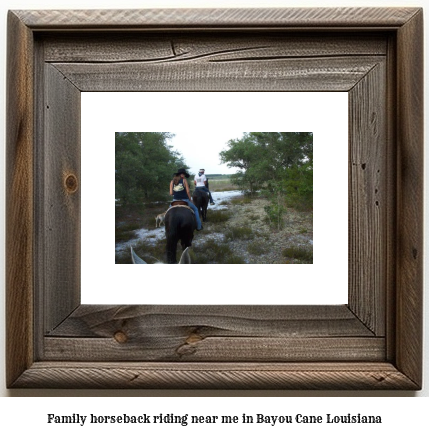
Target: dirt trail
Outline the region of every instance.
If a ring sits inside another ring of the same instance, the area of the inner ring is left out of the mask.
[[[254,199],[251,203],[233,204],[228,205],[228,210],[231,215],[224,227],[226,231],[236,229],[251,229],[246,237],[242,238],[238,237],[226,242],[234,254],[241,257],[248,263],[278,264],[291,263],[297,263],[293,258],[286,258],[283,254],[283,250],[292,247],[299,247],[312,251],[313,241],[313,234],[312,213],[297,212],[289,209],[285,216],[284,229],[274,231],[266,220],[265,206],[269,205],[269,201],[265,199]],[[198,245],[213,237],[210,233],[211,227],[209,210],[204,230],[196,235],[194,242],[194,251],[198,253]],[[223,240],[221,235],[217,231],[214,235],[216,240]],[[204,233],[207,228],[207,234]]]

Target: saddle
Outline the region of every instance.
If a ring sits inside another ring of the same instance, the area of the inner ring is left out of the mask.
[[[194,213],[194,212],[192,208],[188,206],[188,204],[184,201],[176,200],[171,202],[171,206],[166,212],[167,215],[168,211],[174,208],[179,207],[183,207],[188,209],[193,215]]]

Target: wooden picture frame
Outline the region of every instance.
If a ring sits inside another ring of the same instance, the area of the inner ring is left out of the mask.
[[[7,271],[7,387],[17,388],[320,389],[388,389],[419,390],[422,385],[423,151],[423,11],[418,8],[300,8],[296,9],[250,9],[55,11],[9,11],[8,19],[7,90]],[[86,91],[121,91],[347,91],[349,95],[349,304],[330,306],[81,306],[80,302],[80,93]]]

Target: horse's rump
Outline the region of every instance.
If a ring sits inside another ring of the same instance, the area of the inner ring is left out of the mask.
[[[209,193],[201,189],[196,188],[193,193],[193,199],[194,203],[198,210],[200,215],[205,223],[206,220],[207,214],[207,209],[209,201]]]
[[[177,244],[180,240],[183,249],[192,245],[193,233],[196,226],[195,216],[192,210],[189,206],[172,206],[167,212],[165,220],[165,229],[167,241],[167,263],[177,263],[176,256]]]

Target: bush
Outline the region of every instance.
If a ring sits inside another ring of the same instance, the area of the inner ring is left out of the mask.
[[[249,227],[233,227],[226,230],[225,235],[226,240],[231,240],[244,239],[246,240],[255,238],[254,237],[253,230]]]
[[[157,241],[154,245],[146,243],[143,241],[135,245],[134,249],[139,256],[148,264],[160,262],[166,262],[166,239],[164,238]],[[179,259],[181,251],[180,244],[178,244],[177,255]]]
[[[215,210],[213,211],[209,211],[208,214],[208,221],[215,224],[219,223],[223,223],[229,220],[230,216],[230,213],[226,211],[219,210]]]
[[[309,247],[296,246],[292,246],[285,249],[284,249],[282,253],[285,257],[294,259],[300,261],[297,263],[304,263],[306,264],[313,263],[313,250],[308,248]]]
[[[236,205],[243,205],[252,203],[253,200],[251,196],[247,195],[244,196],[235,198],[232,198],[230,201],[231,204]]]
[[[221,264],[228,263],[226,260],[232,253],[230,248],[226,244],[222,243],[218,243],[213,240],[208,240],[202,245],[194,248],[194,253],[192,257],[192,262],[198,264],[207,264],[214,263]]]
[[[247,247],[248,252],[251,254],[255,255],[259,255],[267,253],[269,251],[267,246],[264,245],[259,242],[250,242]]]
[[[278,230],[282,229],[284,226],[284,221],[283,216],[286,211],[286,207],[282,204],[273,202],[269,205],[264,207],[265,212],[266,212],[269,225],[276,228]]]
[[[313,171],[312,164],[307,164],[300,167],[296,166],[290,169],[284,185],[287,193],[286,200],[289,207],[292,207],[298,210],[305,211],[312,210],[313,206]]]
[[[244,259],[237,255],[229,255],[231,256],[227,256],[226,260],[227,261],[223,263],[230,264],[244,264],[246,263]]]

